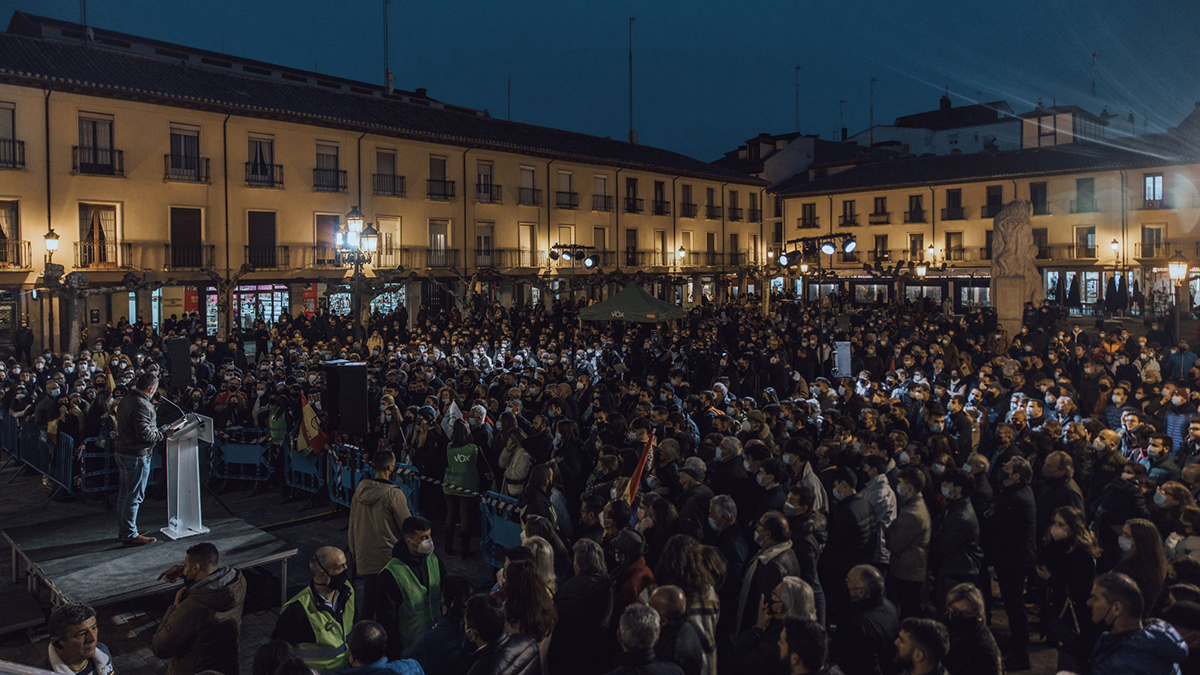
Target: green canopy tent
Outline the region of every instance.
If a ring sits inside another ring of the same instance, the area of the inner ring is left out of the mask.
[[[686,317],[686,311],[682,308],[654,297],[634,282],[630,282],[618,293],[604,301],[581,309],[579,314],[581,320],[598,321],[609,321],[613,320],[656,323],[680,319]]]

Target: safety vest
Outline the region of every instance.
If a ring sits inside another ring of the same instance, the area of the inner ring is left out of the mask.
[[[472,443],[461,447],[451,447],[447,449],[447,468],[444,475],[444,481],[450,485],[457,486],[473,491],[478,491],[478,475],[476,467],[476,459],[480,449]],[[447,486],[443,488],[444,494],[470,496],[466,493],[461,492]]]
[[[290,604],[299,603],[310,622],[315,641],[311,643],[301,643],[296,646],[300,655],[309,667],[321,673],[328,673],[349,667],[346,639],[354,623],[355,609],[353,590],[348,583],[340,592],[348,594],[340,622],[326,609],[317,607],[311,585],[306,587],[283,606],[284,610]]]
[[[395,558],[391,559],[383,569],[389,572],[403,595],[403,600],[398,609],[397,626],[402,645],[406,647],[412,644],[422,635],[432,629],[441,616],[441,595],[439,566],[436,557],[432,554],[427,556],[425,561],[429,583],[428,589],[420,583],[407,565]],[[388,625],[387,630],[394,629]]]

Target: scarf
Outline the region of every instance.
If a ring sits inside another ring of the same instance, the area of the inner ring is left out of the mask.
[[[101,644],[97,644],[96,650],[92,658],[95,675],[112,675],[113,671],[112,661],[106,647]],[[48,648],[48,662],[51,670],[57,675],[75,675],[75,671],[62,661],[52,643]]]

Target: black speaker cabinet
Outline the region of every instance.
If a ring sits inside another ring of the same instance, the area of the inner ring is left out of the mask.
[[[329,413],[326,428],[335,430],[344,435],[362,435],[367,433],[367,380],[365,363],[337,360],[322,363],[326,381],[326,387],[322,399],[323,409]]]
[[[187,337],[177,336],[164,339],[168,359],[169,375],[169,389],[174,391],[193,385],[192,370],[190,360],[190,343]]]

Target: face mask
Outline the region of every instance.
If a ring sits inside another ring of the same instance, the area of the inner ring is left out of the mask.
[[[743,461],[743,465],[745,469],[748,473],[751,469],[751,464],[749,460],[744,458]]]
[[[901,451],[897,458],[900,465],[908,465],[911,461],[911,457],[907,451]]]
[[[708,525],[711,529],[715,530],[719,530],[719,526],[716,520],[709,516],[708,521]]]
[[[944,429],[944,424],[940,423],[931,424],[931,431],[934,433],[942,433]]]
[[[759,532],[755,531],[753,537],[754,542],[760,546],[762,546],[762,538]]]
[[[941,488],[941,492],[944,497],[949,500],[952,499],[950,486],[944,484]]]
[[[1155,504],[1159,507],[1166,507],[1166,495],[1161,492],[1156,492],[1153,499]]]
[[[832,490],[832,495],[836,501],[840,501],[844,499],[844,495],[842,493],[837,487]]]
[[[1107,447],[1107,443],[1103,439],[1098,437],[1092,441],[1092,448],[1097,452],[1105,450]]]
[[[715,451],[715,460],[719,462],[723,460],[723,451],[719,446]]]
[[[932,472],[936,475],[942,475],[945,470],[945,465],[941,463],[934,463],[931,467]]]
[[[782,458],[783,463],[788,466],[792,466],[794,463],[794,455],[783,455]]]
[[[1185,403],[1185,399],[1180,396],[1173,396],[1171,401],[1174,406],[1180,406]]]
[[[430,539],[423,539],[417,548],[417,553],[421,555],[428,555],[434,552],[434,542]]]
[[[746,420],[741,423],[740,428],[741,432],[749,433],[751,430],[751,425],[749,421],[750,420]]]
[[[763,475],[760,474],[756,476],[756,481],[760,487],[766,487],[766,481]]]
[[[1133,546],[1133,541],[1123,535],[1119,537],[1118,541],[1120,549],[1124,552],[1128,552],[1132,550]]]

